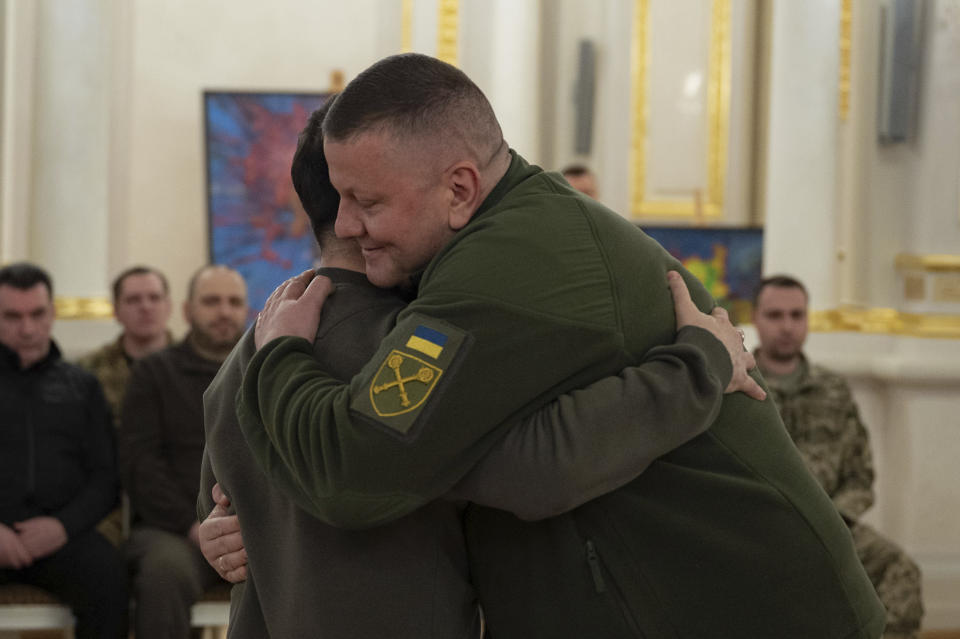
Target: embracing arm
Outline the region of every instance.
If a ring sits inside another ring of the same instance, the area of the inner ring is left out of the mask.
[[[637,477],[656,459],[705,431],[719,413],[723,393],[732,375],[731,360],[723,344],[703,329],[688,326],[680,330],[675,344],[653,348],[638,366],[624,369],[618,376],[607,377],[585,388],[562,396],[509,431],[451,492],[453,497],[512,512],[522,519],[533,520],[558,515],[617,488]]]
[[[511,511],[522,519],[534,520],[558,515],[619,487],[640,475],[654,460],[707,430],[719,412],[723,393],[741,391],[759,400],[766,394],[746,372],[755,366],[754,357],[743,349],[741,332],[733,327],[723,309],[716,308],[710,315],[700,312],[691,299],[683,279],[671,271],[667,276],[673,298],[678,332],[674,343],[652,348],[639,365],[562,396],[508,432],[453,490],[453,495],[484,505]]]
[[[598,323],[579,322],[477,297],[454,295],[433,298],[423,295],[403,313],[368,365],[346,385],[327,373],[314,356],[311,342],[299,336],[270,339],[253,358],[245,372],[237,415],[249,448],[265,472],[303,508],[326,522],[343,527],[367,527],[395,519],[446,493],[474,465],[507,428],[557,395],[623,369],[627,361],[619,334]],[[316,308],[320,304],[301,289],[292,299]]]

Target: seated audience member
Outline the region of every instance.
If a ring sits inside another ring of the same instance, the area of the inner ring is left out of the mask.
[[[562,169],[561,173],[570,185],[575,189],[594,199],[597,199],[597,188],[595,175],[590,169],[583,165],[577,164],[569,165]]]
[[[851,531],[857,553],[887,612],[885,639],[917,638],[923,613],[920,569],[900,548],[858,519],[874,502],[873,484],[874,473],[869,439],[846,381],[839,375],[808,361],[802,350],[808,331],[808,295],[802,283],[789,276],[779,275],[764,279],[757,290],[753,318],[761,345],[754,353],[789,433],[807,466],[831,498]]]
[[[54,318],[51,280],[43,270],[26,262],[0,268],[0,583],[25,583],[47,589],[70,606],[76,618],[75,636],[79,639],[119,638],[125,636],[125,612],[127,605],[124,568],[118,552],[94,527],[116,505],[118,492],[113,434],[107,405],[97,380],[87,372],[64,361],[50,335]]]
[[[198,548],[198,527],[195,505],[204,440],[202,394],[243,331],[247,311],[246,286],[239,273],[222,265],[201,268],[190,281],[184,312],[190,330],[183,341],[143,358],[134,366],[123,403],[119,443],[121,476],[132,505],[132,527],[126,553],[133,572],[132,588],[136,600],[135,631],[138,639],[185,637],[189,634],[190,606],[220,578],[206,563]]]
[[[82,357],[77,363],[95,375],[101,384],[112,413],[114,426],[119,428],[121,411],[121,401],[124,395],[134,361],[167,346],[173,339],[167,327],[171,311],[168,284],[164,275],[157,270],[143,266],[133,266],[121,272],[113,282],[113,301],[114,315],[124,330],[117,339]],[[97,528],[117,546],[122,540],[122,515],[120,509],[115,509]]]
[[[167,327],[171,312],[171,306],[167,279],[160,271],[144,266],[133,266],[121,272],[113,282],[113,299],[114,315],[124,330],[117,339],[82,357],[77,363],[91,371],[99,380],[113,412],[115,426],[120,427],[120,404],[125,392],[132,365],[141,358],[167,346],[172,342],[172,336]]]

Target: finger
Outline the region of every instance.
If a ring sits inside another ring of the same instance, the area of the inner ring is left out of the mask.
[[[241,548],[239,551],[236,551],[222,555],[219,562],[225,573],[235,570],[247,565],[248,559],[245,550]]]
[[[212,558],[217,558],[223,556],[229,556],[239,552],[245,553],[242,537],[240,533],[233,533],[222,536],[209,540],[204,544],[202,549],[205,557]]]
[[[766,397],[766,393],[760,385],[751,377],[747,376],[746,380],[742,386],[741,391],[750,397],[757,400],[764,400]]]
[[[314,275],[314,271],[304,271],[303,273],[288,280],[287,281],[281,296],[283,300],[299,299],[305,291]]]
[[[245,581],[247,577],[247,568],[245,565],[241,567],[221,575],[224,579],[231,583],[239,583]]]
[[[752,353],[745,351],[742,356],[747,370],[754,369],[757,365],[754,355]]]
[[[668,284],[673,298],[676,317],[678,326],[688,323],[689,313],[699,313],[699,309],[695,305],[692,300],[685,282],[680,274],[674,270],[667,273]]]
[[[315,305],[319,305],[333,292],[334,288],[332,281],[328,278],[324,276],[317,276],[310,282],[302,296],[301,296],[305,303],[311,306]]]
[[[230,500],[223,491],[219,484],[220,483],[215,483],[212,489],[211,493],[214,501],[218,506],[222,506],[224,508],[228,508],[230,504]]]
[[[718,319],[724,320],[729,322],[729,315],[727,311],[723,307],[718,305],[711,311],[711,315]]]
[[[27,546],[21,544],[16,548],[17,555],[22,567],[26,567],[32,564],[33,561],[33,557],[29,550],[25,547]]]
[[[199,536],[202,541],[212,541],[233,534],[240,534],[241,531],[238,517],[235,515],[228,515],[228,516],[208,518],[201,523],[199,531]]]

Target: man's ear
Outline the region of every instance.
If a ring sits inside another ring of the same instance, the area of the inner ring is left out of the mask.
[[[191,325],[192,321],[192,318],[190,310],[190,305],[189,300],[183,302],[182,308],[183,316],[188,325]]]
[[[450,189],[450,206],[448,216],[448,222],[452,230],[459,230],[467,224],[481,204],[480,172],[472,162],[462,161],[451,167],[448,171],[448,185]]]

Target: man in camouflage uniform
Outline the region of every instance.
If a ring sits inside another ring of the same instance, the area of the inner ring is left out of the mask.
[[[161,272],[145,266],[133,266],[120,273],[113,282],[113,304],[115,317],[124,329],[117,339],[82,357],[77,363],[95,375],[102,387],[111,410],[114,426],[119,429],[121,402],[126,390],[131,368],[135,361],[172,343],[172,335],[166,327],[172,311],[167,280]],[[122,540],[122,513],[118,508],[99,524],[98,530],[117,546]]]
[[[755,357],[773,395],[789,434],[796,444],[807,466],[831,498],[850,529],[858,555],[887,611],[887,626],[884,637],[888,639],[913,639],[917,637],[923,612],[920,569],[899,547],[858,519],[874,502],[873,482],[874,473],[869,439],[848,386],[842,377],[822,367],[810,364],[802,352],[808,328],[806,291],[801,282],[783,275],[764,279],[758,288],[754,303],[753,319],[760,342]]]

